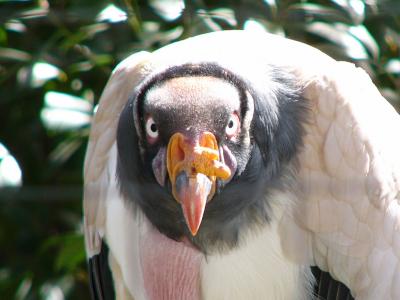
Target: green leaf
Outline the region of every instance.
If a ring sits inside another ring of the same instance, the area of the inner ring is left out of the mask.
[[[55,267],[58,271],[64,270],[69,272],[73,272],[77,267],[79,265],[84,262],[86,257],[84,247],[84,240],[82,235],[78,234],[71,234],[60,237],[61,245],[58,255],[57,255]]]
[[[55,270],[60,271],[65,270],[63,271],[73,272],[78,266],[80,264],[84,262],[86,257],[84,246],[84,239],[82,234],[78,233],[67,233],[60,235],[56,235],[49,238],[42,244],[41,251],[45,253],[49,251],[53,248],[57,248],[58,250],[55,263]]]

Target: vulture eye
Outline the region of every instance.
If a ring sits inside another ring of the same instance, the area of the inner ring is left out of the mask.
[[[148,138],[150,142],[154,142],[158,137],[159,134],[158,127],[152,117],[148,117],[146,121],[146,133]]]
[[[240,121],[238,116],[237,113],[233,113],[230,118],[225,129],[226,134],[228,138],[231,138],[235,136],[239,130],[240,128]]]

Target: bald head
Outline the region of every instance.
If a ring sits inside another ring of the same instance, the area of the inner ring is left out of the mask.
[[[225,128],[231,114],[240,112],[240,96],[237,88],[225,80],[209,76],[198,76],[194,77],[182,77],[172,78],[152,86],[146,94],[144,101],[144,115],[147,116],[151,115],[158,124],[162,127],[166,126],[171,128],[174,132],[178,131],[182,132],[189,131],[193,128],[201,130],[206,129],[216,134]]]
[[[230,107],[232,111],[239,109],[240,105],[239,95],[237,89],[227,81],[218,78],[205,76],[206,77],[183,77],[173,78],[163,82],[159,85],[154,86],[148,91],[145,104],[146,106],[157,107],[177,107],[190,106],[198,109],[205,106],[209,106],[213,107],[218,106]]]

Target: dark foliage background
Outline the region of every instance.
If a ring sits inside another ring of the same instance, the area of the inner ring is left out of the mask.
[[[292,0],[192,1],[166,0],[143,1],[127,0],[110,2],[102,0],[18,1],[2,1],[0,5],[0,248],[0,299],[89,299],[81,225],[82,168],[89,122],[97,101],[113,67],[130,53],[141,50],[152,50],[169,43],[198,34],[216,30],[240,28],[269,31],[311,44],[340,60],[352,61],[367,70],[383,94],[395,107],[400,108],[400,0],[332,0],[296,1]]]

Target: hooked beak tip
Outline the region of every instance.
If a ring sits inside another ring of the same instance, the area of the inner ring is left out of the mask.
[[[208,177],[203,174],[199,173],[192,177],[188,177],[186,172],[181,172],[178,176],[176,182],[176,188],[177,198],[181,205],[184,217],[187,225],[192,235],[195,236],[198,231],[203,218],[203,216],[208,197],[211,191],[212,187],[212,181]]]

